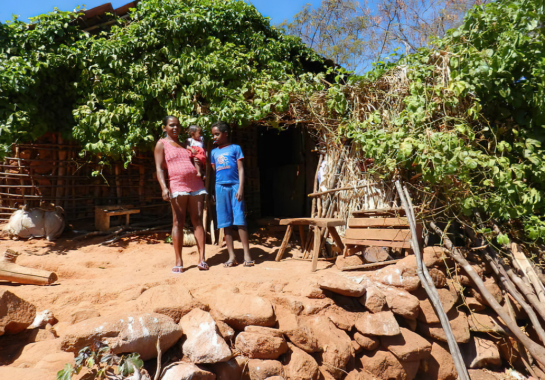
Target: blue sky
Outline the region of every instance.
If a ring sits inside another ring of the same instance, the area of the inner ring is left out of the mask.
[[[31,17],[51,11],[56,7],[64,11],[72,10],[78,6],[85,4],[86,9],[89,9],[108,2],[107,0],[10,0],[0,0],[0,21],[4,22],[11,19],[13,14],[18,15],[21,19],[25,20]],[[319,0],[246,0],[251,3],[264,15],[270,17],[273,24],[278,24],[287,19],[291,19],[291,17],[301,10],[304,4],[310,3],[314,5],[318,5],[322,2]],[[130,0],[114,0],[110,1],[113,7],[116,8],[130,2]]]

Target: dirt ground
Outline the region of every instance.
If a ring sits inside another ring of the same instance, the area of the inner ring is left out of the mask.
[[[60,279],[51,286],[22,285],[0,282],[0,289],[6,289],[35,305],[38,311],[51,310],[59,321],[58,328],[71,322],[77,312],[83,310],[87,312],[96,311],[102,315],[129,310],[138,296],[151,287],[166,284],[182,284],[196,296],[219,287],[236,287],[256,290],[262,283],[278,281],[291,282],[303,277],[322,275],[325,269],[333,266],[331,262],[319,261],[317,273],[310,273],[311,262],[291,259],[299,252],[296,245],[285,254],[282,261],[276,262],[275,257],[281,242],[275,238],[264,238],[253,234],[250,245],[252,257],[256,260],[256,267],[242,267],[226,268],[222,265],[228,258],[227,249],[211,245],[206,245],[206,255],[210,271],[199,271],[197,247],[183,247],[183,257],[185,272],[181,274],[170,273],[174,260],[173,247],[162,240],[137,240],[108,247],[99,245],[104,239],[97,238],[75,243],[66,237],[52,243],[43,239],[14,241],[3,238],[0,242],[0,252],[9,247],[21,253],[16,262],[21,265],[55,272]],[[243,259],[242,244],[235,241],[235,249],[240,263]]]

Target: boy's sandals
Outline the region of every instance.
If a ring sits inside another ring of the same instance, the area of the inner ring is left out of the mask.
[[[244,261],[244,262],[243,266],[246,267],[251,267],[255,266],[255,261],[251,260],[253,261]]]
[[[184,266],[174,266],[172,269],[172,273],[175,274],[181,274],[185,271],[183,267]]]
[[[197,266],[199,270],[204,271],[210,270],[209,269],[209,267],[207,263],[203,261],[202,261],[197,265],[199,266]]]
[[[224,267],[228,268],[230,267],[234,267],[238,265],[239,265],[236,260],[232,261],[229,261],[225,263],[224,262]]]

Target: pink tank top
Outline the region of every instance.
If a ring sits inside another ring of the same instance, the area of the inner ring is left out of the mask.
[[[197,171],[191,159],[191,152],[184,148],[178,148],[171,145],[169,141],[165,139],[162,139],[164,146],[164,153],[169,179],[169,186],[171,194],[178,192],[190,192],[204,189],[204,184],[201,178],[197,176]]]

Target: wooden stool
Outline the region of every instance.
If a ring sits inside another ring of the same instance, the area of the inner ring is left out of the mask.
[[[345,222],[341,219],[327,218],[298,218],[294,219],[284,219],[280,220],[279,225],[288,225],[287,229],[279,251],[276,257],[276,262],[281,260],[289,242],[293,230],[293,226],[299,226],[301,238],[303,245],[305,240],[303,226],[314,226],[314,245],[312,257],[312,263],[311,272],[315,272],[316,270],[319,253],[323,243],[327,237],[327,234],[322,237],[321,228],[326,228],[340,250],[344,251],[344,245],[335,228],[337,226],[344,226]]]
[[[117,205],[113,206],[95,206],[95,228],[100,231],[108,231],[110,228],[110,217],[113,216],[126,215],[125,225],[129,226],[130,216],[132,214],[140,213],[140,209],[133,209],[131,205]]]

